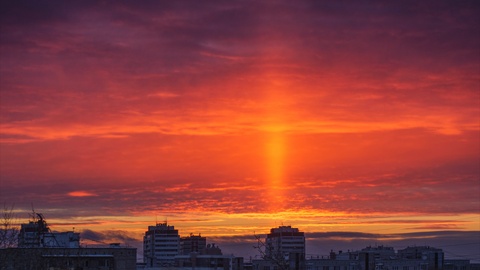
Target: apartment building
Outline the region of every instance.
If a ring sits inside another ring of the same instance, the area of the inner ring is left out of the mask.
[[[148,230],[145,232],[143,244],[144,254],[144,261],[147,267],[170,267],[174,265],[175,257],[180,254],[180,237],[178,231],[173,226],[169,225],[166,223],[158,223],[154,226],[148,226]]]

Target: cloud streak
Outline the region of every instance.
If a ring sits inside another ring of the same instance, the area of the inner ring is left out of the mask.
[[[1,37],[4,55],[2,102],[2,131],[4,143],[67,139],[77,136],[126,136],[139,133],[194,135],[238,134],[267,131],[277,124],[276,130],[297,133],[350,133],[417,128],[426,128],[442,134],[459,134],[468,130],[478,130],[478,123],[471,117],[476,115],[478,76],[473,72],[478,66],[474,56],[479,41],[467,35],[475,30],[468,17],[472,3],[459,4],[457,13],[447,15],[439,10],[438,14],[423,16],[424,8],[412,3],[396,6],[382,7],[378,2],[366,7],[306,4],[299,5],[258,3],[250,5],[225,4],[217,6],[201,5],[194,16],[184,6],[152,4],[151,8],[159,13],[126,3],[112,6],[100,13],[94,3],[40,7],[48,16],[38,12],[17,22],[18,14],[30,14],[39,7],[26,1],[23,5],[6,4],[3,26],[6,34]],[[276,123],[277,119],[260,118],[256,115],[281,109],[285,123]],[[271,100],[267,98],[273,87],[278,97],[288,93],[288,97]],[[17,58],[18,48],[27,48],[33,53]],[[332,10],[340,16],[348,16],[349,20],[339,20],[331,15]],[[18,30],[27,31],[31,35],[17,36]],[[29,77],[28,83],[19,83],[22,77]],[[63,27],[70,27],[71,33],[62,32]],[[455,61],[461,53],[465,61]],[[347,111],[358,112],[345,117]],[[444,40],[445,35],[458,37]],[[355,8],[368,13],[356,13]],[[153,44],[158,46],[156,50],[150,49]],[[288,90],[294,86],[295,94]],[[435,57],[435,52],[443,57]]]

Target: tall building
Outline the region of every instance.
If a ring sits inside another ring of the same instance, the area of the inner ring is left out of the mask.
[[[272,228],[266,238],[266,257],[274,257],[280,254],[287,258],[291,253],[300,254],[304,257],[305,255],[305,239],[304,232],[300,232],[298,228],[293,228],[290,226],[281,226],[277,228]]]
[[[266,247],[265,251],[266,259],[284,262],[288,265],[289,269],[304,269],[305,259],[305,237],[304,232],[300,232],[298,228],[293,228],[290,226],[281,226],[277,228],[272,228],[270,232],[267,236],[265,242]]]
[[[176,255],[179,255],[180,251],[180,237],[177,230],[172,226],[168,225],[165,221],[165,223],[157,223],[156,226],[149,226],[147,231],[145,233],[143,246],[144,248],[144,261],[148,267],[166,267],[173,266],[175,261],[174,259]]]
[[[202,237],[200,234],[196,235],[190,234],[190,236],[186,237],[182,237],[180,241],[181,245],[181,249],[180,254],[183,255],[188,255],[191,253],[205,254],[206,244],[206,237]]]

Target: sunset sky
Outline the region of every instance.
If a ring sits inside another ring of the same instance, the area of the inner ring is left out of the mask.
[[[32,206],[46,217],[52,229],[60,231],[75,229],[88,238],[138,245],[147,226],[166,220],[183,234],[200,233],[210,242],[216,241],[225,252],[253,256],[259,253],[251,248],[255,234],[266,234],[270,228],[288,224],[307,233],[307,254],[325,255],[332,249],[353,249],[381,243],[399,248],[426,244],[445,249],[447,257],[465,257],[480,260],[480,1],[80,1],[19,1],[0,1],[0,202],[15,206],[20,222],[26,222]]]

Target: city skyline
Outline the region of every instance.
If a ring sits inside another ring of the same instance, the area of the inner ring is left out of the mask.
[[[451,247],[453,255],[480,257],[480,22],[480,4],[475,1],[330,2],[250,1],[164,1],[124,2],[88,1],[70,2],[0,1],[0,201],[13,206],[20,220],[33,208],[45,215],[54,229],[86,232],[106,240],[139,240],[148,226],[167,219],[184,235],[201,233],[219,244],[230,243],[229,251],[248,246],[253,236],[283,224],[303,229],[308,240],[307,251],[315,245],[334,245],[390,243],[400,246],[433,242],[430,246]]]
[[[305,254],[305,248],[306,240],[304,232],[296,228],[282,225],[271,229],[269,233],[263,237],[257,236],[258,244],[255,248],[261,255],[247,258],[230,254],[224,254],[217,244],[207,244],[206,237],[192,234],[186,237],[182,237],[172,224],[158,223],[154,226],[149,226],[144,236],[143,247],[144,260],[138,261],[139,257],[135,255],[135,248],[117,243],[106,243],[102,246],[97,245],[91,246],[83,245],[79,247],[79,233],[70,232],[55,232],[51,231],[42,213],[33,212],[32,219],[28,224],[22,224],[18,237],[18,247],[2,248],[1,261],[6,263],[8,269],[30,269],[29,265],[42,265],[51,266],[74,265],[90,269],[95,269],[99,266],[109,266],[113,269],[135,269],[135,258],[137,258],[137,269],[160,269],[165,268],[180,269],[201,268],[214,269],[227,267],[239,270],[244,269],[311,269],[335,267],[358,269],[393,269],[410,267],[416,269],[474,269],[480,265],[467,258],[450,258],[442,248],[434,247],[427,245],[416,245],[396,250],[395,247],[382,245],[367,246],[360,249],[332,250],[327,255],[315,256]],[[72,254],[67,258],[58,255],[66,253]]]
[[[173,235],[177,242],[179,255],[187,255],[181,242],[192,237],[202,238],[204,247],[210,246],[218,248],[225,255],[242,257],[247,261],[269,258],[269,253],[267,247],[271,245],[267,239],[277,237],[283,232],[285,232],[287,247],[290,242],[298,244],[297,239],[290,237],[292,231],[302,242],[302,251],[306,259],[330,259],[331,253],[356,252],[366,248],[386,247],[399,250],[410,247],[429,247],[442,249],[446,256],[445,259],[452,259],[469,260],[472,264],[480,262],[474,250],[478,247],[478,242],[471,242],[478,237],[478,232],[452,231],[425,232],[406,234],[373,234],[350,232],[343,232],[305,233],[297,228],[293,228],[289,225],[282,225],[272,228],[267,232],[241,237],[211,237],[200,234],[196,235],[192,233],[187,235],[174,229],[174,225],[164,222],[152,224],[146,228],[144,237],[153,230],[173,230],[174,234],[166,234],[167,238]],[[35,242],[39,245],[43,244],[46,248],[67,245],[78,248],[80,243],[81,248],[110,247],[115,246],[132,248],[137,248],[137,262],[144,262],[145,240],[136,239],[114,229],[101,233],[86,229],[80,232],[68,231],[62,232],[50,227],[43,214],[33,212],[28,223],[20,221],[22,229],[14,221],[13,226],[20,230],[18,245],[19,248],[35,247]],[[33,230],[45,235],[41,237],[30,235],[25,245],[25,238],[22,234],[23,228],[31,228],[38,223],[43,229]],[[159,243],[169,245],[168,241],[163,240]],[[112,243],[112,239],[119,242]],[[465,253],[465,246],[468,253]],[[162,235],[161,231],[158,236]]]

